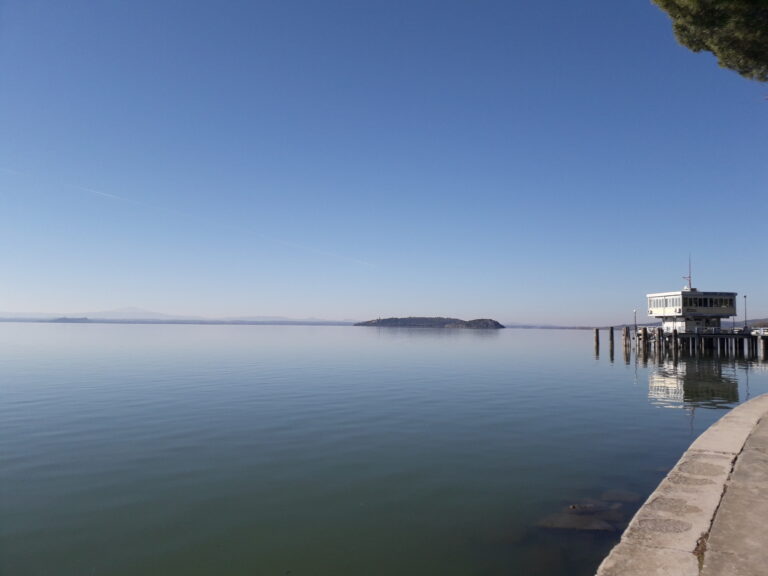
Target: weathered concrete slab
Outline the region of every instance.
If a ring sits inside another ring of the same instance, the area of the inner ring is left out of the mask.
[[[761,421],[760,425],[756,427],[745,444],[745,450],[753,450],[767,454],[768,454],[768,426],[763,426],[764,421],[768,414]]]
[[[768,571],[768,534],[766,534],[766,519],[768,519],[768,502],[763,498],[757,497],[751,490],[734,486],[729,486],[711,530],[708,542],[708,549],[704,557],[704,575],[716,575],[723,574],[706,567],[716,561],[709,559],[720,554],[734,555],[740,558],[749,559],[749,563],[754,566],[753,571],[744,573],[764,576]]]
[[[738,454],[741,450],[745,441],[763,415],[768,413],[768,395],[764,394],[736,407],[715,423],[692,444],[689,450],[695,450],[719,452]]]
[[[660,576],[698,576],[699,572],[698,559],[692,554],[673,550],[648,548],[643,546],[633,545],[621,542],[603,562],[597,572],[602,576],[625,576],[629,575]]]
[[[749,450],[746,449],[739,457],[734,468],[729,488],[733,487],[752,488],[755,496],[759,496],[763,499],[768,498],[768,453],[761,452],[753,449]],[[768,528],[768,516],[766,516],[766,528]],[[768,421],[766,421],[765,428],[768,428]]]
[[[699,556],[703,563],[702,576],[728,575],[741,576],[765,576],[768,572],[768,532],[764,524],[768,516],[768,417],[768,393],[735,408],[714,424],[696,440],[632,519],[620,542],[603,562],[597,572],[598,576],[635,576],[677,574],[682,576],[699,575]],[[706,537],[706,550],[701,545],[702,537]]]
[[[738,555],[720,551],[709,551],[706,555],[703,569],[699,576],[765,576],[765,567],[755,572],[755,567],[753,563],[753,559],[748,557],[742,557]]]
[[[736,576],[763,576],[768,573],[768,499],[765,495],[768,491],[768,413],[760,421],[744,445],[744,450],[739,456],[729,479],[718,511],[711,528],[708,540],[708,548],[703,560],[702,576],[714,576],[724,574]]]
[[[747,414],[743,415],[732,412],[729,418],[724,417],[713,425],[693,442],[689,450],[693,451],[714,452],[726,453],[735,456],[741,452],[745,440],[755,426],[756,420]]]
[[[623,536],[623,540],[656,548],[665,548],[692,553],[700,537],[709,530],[713,518],[721,499],[723,488],[731,469],[732,458],[727,454],[686,453],[673,470],[662,482],[634,517]]]

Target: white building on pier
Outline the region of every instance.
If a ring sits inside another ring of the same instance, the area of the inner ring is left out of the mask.
[[[661,320],[664,331],[669,332],[676,330],[680,333],[705,332],[719,332],[722,320],[736,316],[736,292],[704,292],[688,286],[679,291],[647,294],[648,304],[648,315]]]

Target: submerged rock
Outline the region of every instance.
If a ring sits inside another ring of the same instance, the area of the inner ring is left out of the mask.
[[[596,514],[611,510],[617,510],[623,508],[623,503],[616,501],[594,500],[596,499],[587,498],[567,506],[566,510],[578,514]]]
[[[618,530],[613,524],[596,516],[587,514],[576,514],[568,512],[562,512],[543,518],[537,525],[542,528],[587,531],[605,531],[610,532]]]
[[[603,500],[585,499],[569,505],[559,512],[546,517],[537,523],[538,528],[587,531],[618,531],[627,525],[627,513],[622,502],[615,500]],[[621,494],[614,494],[612,498],[628,496]]]
[[[632,503],[640,501],[641,497],[638,493],[626,490],[617,489],[615,490],[608,490],[601,495],[601,500],[606,501],[613,502]]]

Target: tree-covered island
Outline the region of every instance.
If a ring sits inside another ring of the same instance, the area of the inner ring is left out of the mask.
[[[408,317],[406,318],[388,318],[372,320],[356,323],[355,326],[403,327],[434,328],[455,328],[478,329],[501,329],[505,327],[495,320],[489,319],[476,319],[467,321],[455,318],[437,317]]]

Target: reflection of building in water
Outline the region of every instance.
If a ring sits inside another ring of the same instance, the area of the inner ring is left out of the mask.
[[[735,371],[729,374],[729,368],[713,361],[704,361],[697,359],[681,359],[678,361],[668,360],[657,366],[649,374],[649,398],[667,404],[686,406],[704,406],[715,407],[739,402],[738,382]]]

